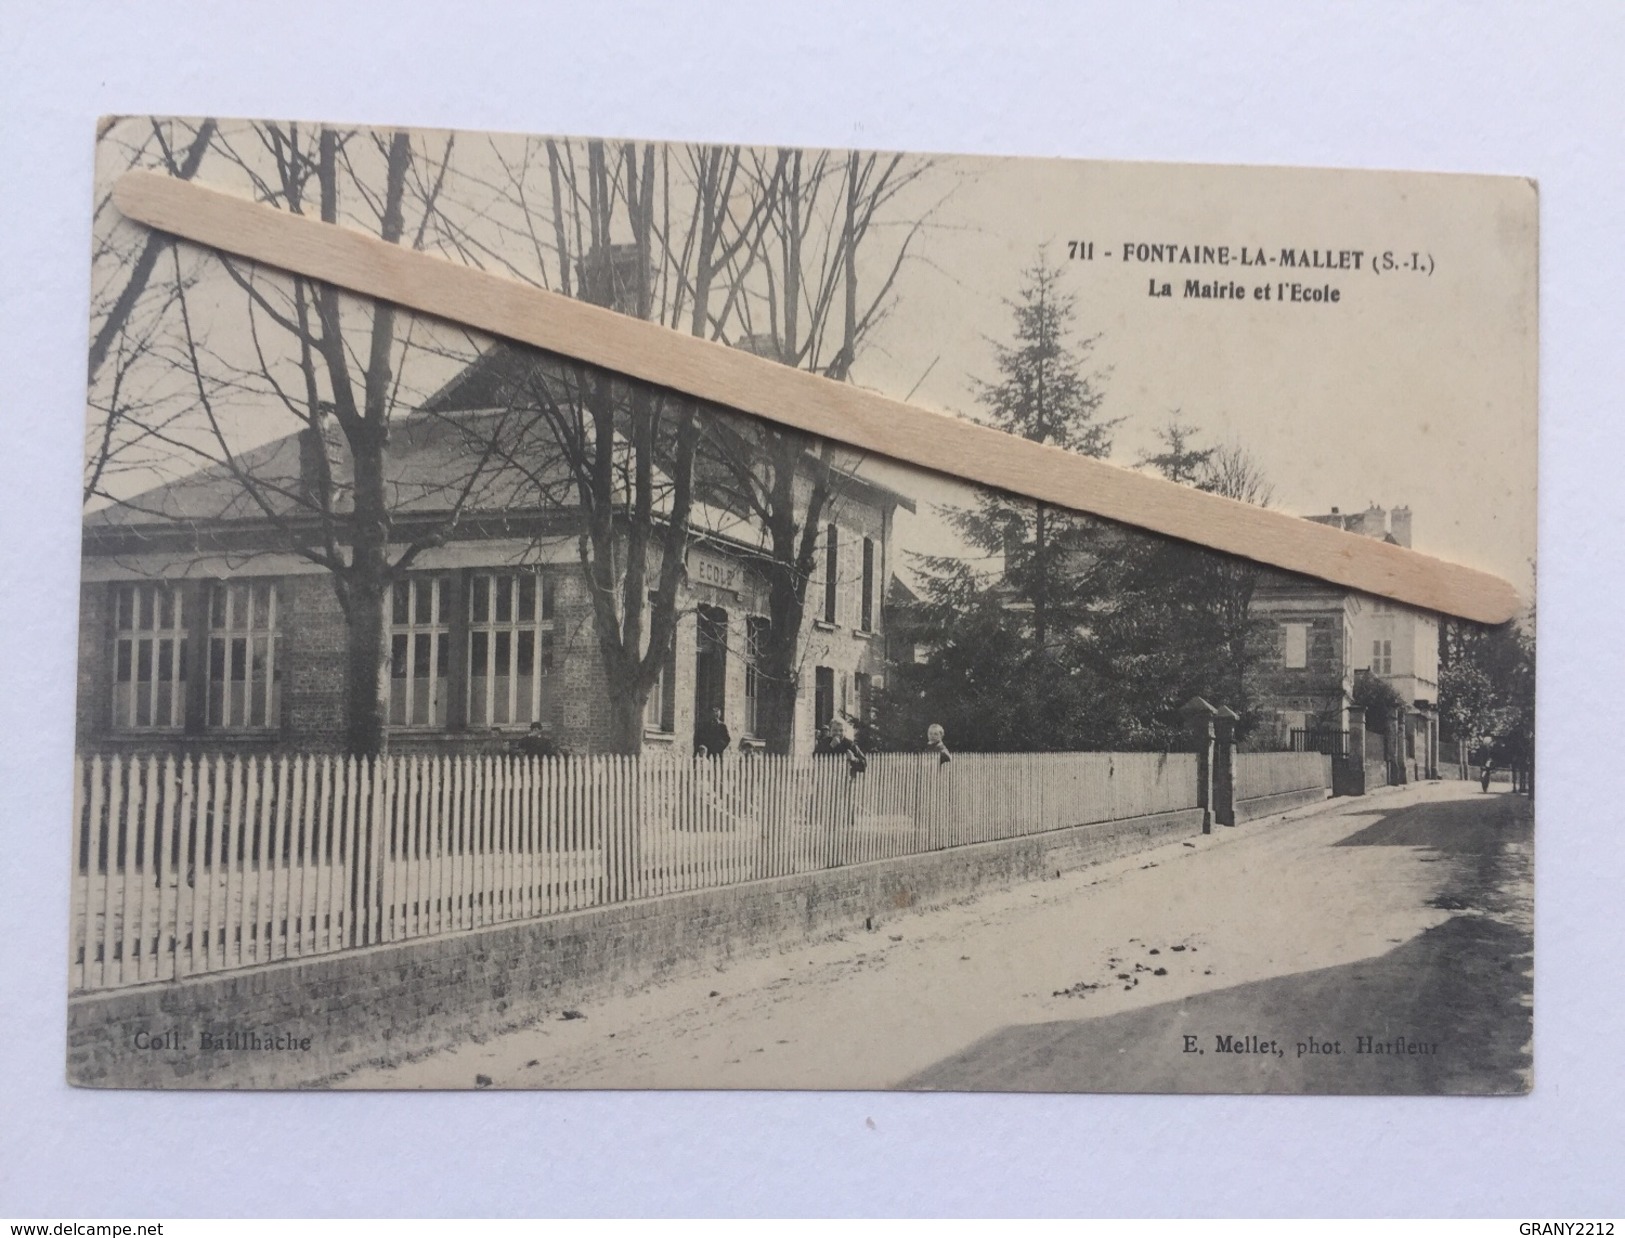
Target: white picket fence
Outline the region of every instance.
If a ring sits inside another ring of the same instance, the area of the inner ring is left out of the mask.
[[[1315,752],[1268,752],[1264,753],[1237,753],[1235,757],[1235,797],[1238,802],[1287,792],[1332,786],[1332,757]]]
[[[72,983],[75,990],[107,989],[452,932],[572,910],[1193,807],[1196,801],[1196,763],[1190,754],[1064,754],[958,755],[946,766],[931,755],[889,754],[871,757],[867,772],[852,776],[842,759],[730,755],[725,761],[601,756],[562,758],[395,756],[372,761],[332,756],[80,757],[76,762]]]

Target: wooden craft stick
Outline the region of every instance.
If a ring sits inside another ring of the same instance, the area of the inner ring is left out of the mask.
[[[1413,606],[1485,623],[1506,622],[1519,610],[1520,599],[1511,584],[1493,575],[1371,538],[1208,493],[889,398],[441,258],[412,251],[356,231],[279,210],[162,174],[132,170],[117,181],[113,200],[127,217],[181,238],[562,355],[923,468],[1134,526]]]

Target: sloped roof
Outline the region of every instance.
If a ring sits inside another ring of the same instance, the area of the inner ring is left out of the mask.
[[[417,412],[392,419],[384,462],[386,498],[391,513],[430,515],[454,509],[466,493],[465,510],[490,512],[536,510],[538,493],[568,484],[568,474],[557,452],[536,451],[536,434],[500,409],[448,413]],[[315,511],[301,476],[301,434],[291,433],[235,455],[231,464],[220,462],[85,515],[86,530],[180,523],[212,524],[305,516]],[[341,448],[327,452],[333,474],[335,512],[351,512],[352,474],[349,453]],[[327,436],[336,443],[338,431],[329,423]],[[489,449],[494,438],[501,446]]]
[[[522,396],[523,378],[533,367],[542,354],[499,339],[446,382],[423,403],[423,410],[430,413],[506,407]]]
[[[576,505],[573,476],[550,426],[534,412],[538,377],[559,395],[569,382],[567,363],[536,369],[539,353],[499,341],[432,395],[418,411],[392,417],[384,460],[386,504],[392,518],[431,517],[460,509],[471,515],[515,515],[557,511]],[[251,527],[273,520],[313,520],[320,514],[302,472],[302,431],[281,436],[84,516],[83,527],[92,536],[153,529]],[[695,513],[698,530],[754,546],[762,535],[737,511],[720,477],[701,460],[696,478]],[[352,460],[331,417],[325,428],[333,486],[333,511],[343,518],[352,512]],[[913,511],[914,501],[866,478],[848,474],[845,481]],[[657,470],[656,489],[663,492],[669,479]],[[656,511],[664,510],[663,495],[657,492]],[[618,449],[628,450],[618,434]]]
[[[580,364],[506,341],[498,341],[435,392],[424,404],[425,411],[447,414],[463,410],[517,407],[535,399],[534,386],[539,378],[558,394],[571,383],[570,375],[580,373]],[[726,469],[717,467],[702,451],[696,462],[696,489],[707,494],[715,503],[727,504],[731,488]],[[911,512],[915,510],[914,499],[868,477],[842,469],[843,483],[875,494]],[[736,418],[740,424],[754,419],[748,414],[717,406],[714,411],[726,415],[711,425],[710,436],[718,442],[736,442],[740,436],[730,430],[727,418]],[[761,356],[776,356],[765,337],[751,335],[734,346]]]
[[[892,606],[905,607],[918,604],[921,599],[919,594],[903,580],[900,575],[893,574],[887,588],[887,600]]]

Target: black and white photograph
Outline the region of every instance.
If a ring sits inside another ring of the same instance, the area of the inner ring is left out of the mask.
[[[754,1089],[1434,1095],[1527,1093],[1533,1062],[1537,193],[1517,177],[977,157],[145,116],[108,118],[97,133],[72,817],[62,825],[69,895],[67,1079],[80,1087],[166,1089]],[[186,241],[123,216],[112,189],[131,170],[159,173],[1046,446],[1503,578],[1523,601],[1509,622],[1480,624],[1091,514],[877,454],[655,383]]]

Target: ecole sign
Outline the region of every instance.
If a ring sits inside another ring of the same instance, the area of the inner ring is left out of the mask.
[[[690,555],[689,568],[691,579],[695,583],[738,594],[740,585],[741,569],[739,564],[694,550]]]

